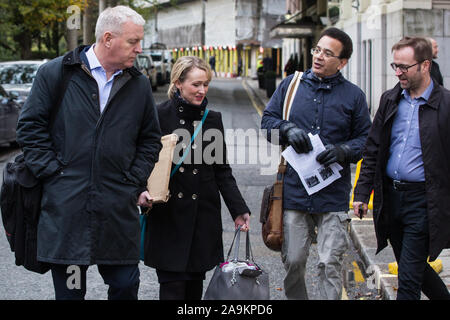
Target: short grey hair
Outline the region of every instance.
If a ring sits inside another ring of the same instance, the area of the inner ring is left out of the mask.
[[[96,25],[95,32],[96,42],[99,43],[104,33],[108,31],[116,33],[121,34],[123,24],[130,21],[137,25],[143,26],[145,22],[144,18],[134,10],[126,6],[107,7],[99,16]]]

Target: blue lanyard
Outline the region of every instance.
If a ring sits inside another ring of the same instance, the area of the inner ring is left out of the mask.
[[[181,158],[177,164],[172,171],[170,177],[172,177],[176,172],[186,157],[188,153],[193,142],[201,129],[204,122],[209,111],[208,109],[205,109],[204,114],[202,118],[201,122],[198,126],[194,132],[193,136],[192,136],[188,146],[186,148]]]
[[[186,157],[190,149],[190,147],[198,133],[199,133],[209,111],[208,109],[205,109],[205,111],[202,119],[201,122],[194,132],[194,133],[189,144],[189,145],[184,152],[183,155],[175,167],[172,171],[170,177],[172,177],[176,172]],[[145,232],[147,219],[147,215],[141,213],[140,217],[141,231],[140,252],[140,259],[144,261],[144,252]]]

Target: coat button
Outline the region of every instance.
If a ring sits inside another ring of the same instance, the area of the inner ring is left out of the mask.
[[[179,107],[178,111],[179,109],[179,112],[183,112],[184,108],[183,110],[183,107]]]
[[[179,172],[183,173],[184,171],[184,167],[180,167],[179,170]]]
[[[93,99],[97,99],[97,94],[95,93],[93,93],[92,96]]]
[[[197,199],[197,195],[195,194],[193,194],[192,197],[193,200],[196,200]]]
[[[179,192],[177,196],[179,197],[177,198],[181,198],[180,199],[184,197],[182,196],[184,196],[182,192]]]
[[[186,124],[185,123],[185,120],[184,119],[180,119],[179,123],[182,125]]]
[[[195,176],[198,172],[198,169],[193,169],[193,173]]]
[[[193,145],[192,143],[192,149],[196,149],[197,147],[198,146],[194,143]]]

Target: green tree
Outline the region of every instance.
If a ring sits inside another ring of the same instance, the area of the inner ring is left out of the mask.
[[[32,55],[31,51],[33,44],[37,44],[41,47],[42,42],[46,45],[47,49],[51,50],[57,55],[59,55],[59,42],[65,31],[65,24],[66,20],[69,16],[66,9],[71,5],[75,5],[79,6],[81,11],[86,7],[86,0],[0,0],[0,6],[2,21],[0,32],[5,35],[3,39],[6,45],[17,52],[21,59],[29,59]]]

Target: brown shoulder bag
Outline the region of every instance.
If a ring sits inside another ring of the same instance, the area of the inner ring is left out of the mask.
[[[262,224],[262,236],[264,244],[270,249],[276,251],[281,251],[283,240],[283,181],[286,168],[286,162],[282,156],[281,157],[275,183],[265,188],[263,193],[260,216],[260,221]],[[296,72],[289,85],[286,98],[283,105],[283,119],[288,120],[293,100],[302,76],[302,72]]]

